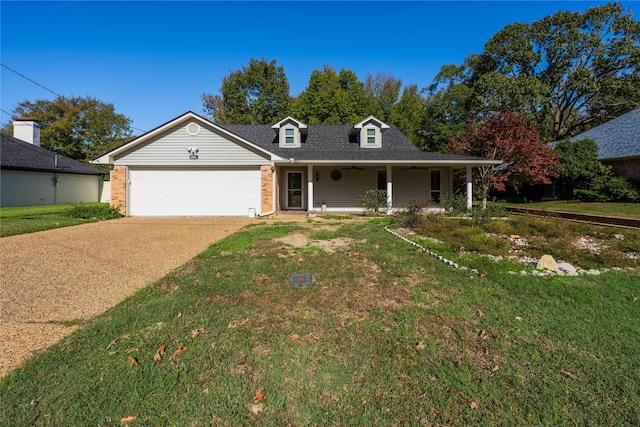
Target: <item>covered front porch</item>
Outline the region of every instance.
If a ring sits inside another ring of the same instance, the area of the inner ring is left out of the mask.
[[[444,198],[450,196],[458,189],[454,188],[454,171],[462,168],[466,175],[466,190],[467,208],[471,210],[472,198],[472,165],[466,165],[432,164],[419,163],[391,164],[297,164],[287,163],[276,165],[277,195],[278,211],[304,211],[324,209],[328,212],[362,212],[359,200],[369,190],[385,190],[390,211],[401,208],[412,201],[423,201],[434,205]]]

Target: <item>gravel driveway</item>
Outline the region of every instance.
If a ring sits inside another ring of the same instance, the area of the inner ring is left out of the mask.
[[[3,238],[0,242],[0,376],[4,376],[36,352],[48,347],[78,327],[65,325],[70,321],[88,320],[103,312],[137,290],[161,278],[173,269],[183,265],[214,242],[235,232],[256,219],[242,218],[125,218]]]

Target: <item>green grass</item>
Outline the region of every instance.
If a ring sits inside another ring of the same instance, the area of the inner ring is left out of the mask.
[[[88,203],[76,205],[72,204],[20,207],[10,207],[0,208],[0,237],[29,233],[51,229],[64,227],[113,218],[117,216],[117,212],[110,208],[109,203]]]
[[[0,418],[6,425],[119,425],[122,418],[137,415],[134,425],[263,425],[267,426],[338,425],[635,425],[640,417],[640,274],[635,270],[596,277],[515,277],[496,270],[482,277],[449,268],[382,230],[387,218],[314,224],[259,224],[215,244],[193,261],[132,296],[1,380]],[[330,247],[332,240],[351,243],[320,251],[286,245],[287,236],[303,234]],[[313,274],[314,284],[303,289],[288,285],[293,273]],[[154,354],[163,345],[166,352],[154,362]],[[253,400],[258,390],[264,393],[263,401]]]
[[[640,219],[640,203],[606,203],[590,202],[568,201],[549,201],[545,202],[525,203],[506,203],[504,206],[516,207],[554,211],[610,216],[614,216],[630,218]],[[499,205],[503,205],[501,202]]]

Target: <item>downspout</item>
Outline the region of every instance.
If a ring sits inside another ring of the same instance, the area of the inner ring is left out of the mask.
[[[276,189],[276,181],[275,177],[276,175],[276,171],[275,166],[273,166],[272,175],[272,210],[268,212],[259,214],[258,217],[263,217],[272,215],[276,212],[277,208],[276,207],[277,198]]]

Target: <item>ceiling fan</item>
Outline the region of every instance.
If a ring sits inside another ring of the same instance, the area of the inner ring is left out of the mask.
[[[355,166],[349,166],[351,167],[346,167],[342,169],[344,170],[365,170],[364,168]]]
[[[407,167],[402,169],[403,171],[408,170],[423,170],[427,169],[426,167],[414,166],[410,166],[412,167]]]

